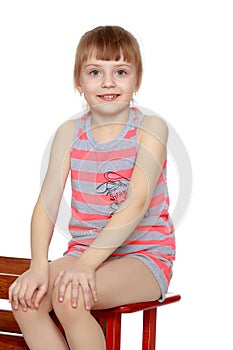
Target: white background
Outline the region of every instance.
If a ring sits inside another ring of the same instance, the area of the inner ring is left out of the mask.
[[[144,80],[140,91],[136,97],[137,103],[162,115],[177,131],[184,143],[192,163],[194,181],[191,205],[182,222],[177,229],[177,256],[171,290],[182,294],[182,302],[158,310],[157,350],[178,349],[233,349],[232,325],[227,316],[232,316],[231,288],[232,268],[231,248],[232,222],[232,157],[230,153],[232,137],[232,128],[230,124],[233,114],[233,67],[232,39],[233,27],[231,1],[200,0],[192,1],[121,1],[54,1],[12,0],[0,2],[0,107],[1,123],[0,132],[1,170],[0,174],[1,228],[0,255],[30,256],[29,241],[30,218],[40,187],[41,162],[44,150],[51,136],[59,125],[82,109],[82,101],[72,86],[72,73],[76,46],[81,35],[86,31],[98,25],[114,24],[123,26],[136,36],[142,48],[144,64]],[[140,350],[141,314],[124,317],[122,331],[122,350]],[[66,247],[67,239],[61,233],[56,231],[50,250],[50,258],[60,257]],[[171,163],[171,170],[168,177],[171,202],[173,206],[177,196],[177,176]]]

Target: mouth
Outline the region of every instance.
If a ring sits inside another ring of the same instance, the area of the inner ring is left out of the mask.
[[[120,95],[118,94],[106,94],[102,95],[98,95],[99,98],[105,102],[111,102],[116,100]]]

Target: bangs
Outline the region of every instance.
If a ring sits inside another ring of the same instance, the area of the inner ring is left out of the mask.
[[[119,61],[121,58],[124,61],[135,63],[135,57],[132,53],[132,51],[126,50],[119,45],[114,45],[112,42],[111,44],[107,46],[103,45],[94,45],[88,49],[86,53],[83,52],[82,63],[89,59],[94,59],[106,61]]]

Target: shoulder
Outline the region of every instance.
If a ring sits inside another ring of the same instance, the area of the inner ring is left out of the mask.
[[[65,143],[70,142],[68,143],[72,142],[74,136],[74,132],[77,121],[77,119],[72,119],[70,120],[69,120],[60,125],[56,131],[54,139],[54,141],[65,142]]]
[[[71,149],[73,141],[74,135],[75,126],[77,121],[76,119],[72,119],[65,122],[59,126],[55,133],[53,140],[52,147],[52,151],[53,151],[57,154],[66,152]]]
[[[60,125],[57,130],[56,133],[57,136],[68,136],[68,137],[72,135],[73,137],[75,127],[77,122],[77,119],[72,119],[70,120],[69,120]]]
[[[168,126],[165,120],[161,117],[157,115],[145,115],[142,120],[140,128],[139,137],[142,141],[142,139],[151,138],[151,137],[156,139],[156,140],[161,142],[165,145],[167,144],[168,134]]]

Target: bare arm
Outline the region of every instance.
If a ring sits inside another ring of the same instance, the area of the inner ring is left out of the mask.
[[[58,212],[61,199],[69,171],[70,167],[70,152],[73,140],[74,124],[74,120],[64,123],[58,130],[53,141],[48,168],[41,190],[39,197],[33,212],[31,223],[31,242],[32,264],[37,264],[43,262],[48,261],[48,251],[49,245],[53,232]]]
[[[70,157],[70,151],[73,138],[74,120],[65,123],[59,128],[55,136],[51,151],[47,173],[44,180],[39,197],[34,209],[31,222],[31,254],[32,256],[30,269],[18,278],[11,286],[9,290],[9,300],[12,304],[13,308],[17,310],[20,305],[25,312],[28,307],[33,308],[38,308],[40,302],[47,291],[49,280],[48,257],[48,250],[50,241],[52,236],[61,198],[69,171]],[[35,296],[34,301],[32,296]]]

